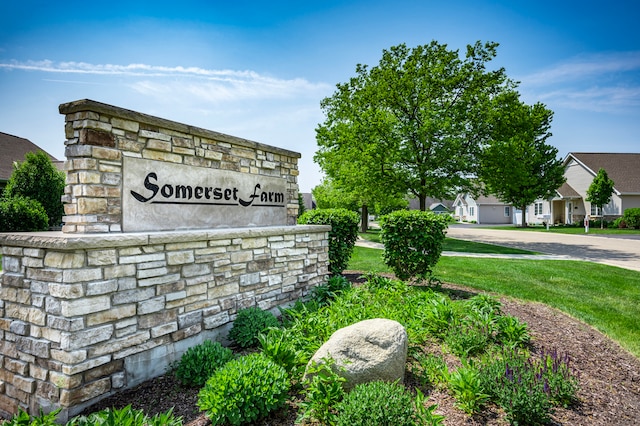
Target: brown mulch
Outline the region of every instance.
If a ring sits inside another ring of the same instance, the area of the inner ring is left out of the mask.
[[[545,305],[502,298],[503,311],[517,317],[528,324],[533,343],[531,352],[538,352],[543,348],[554,348],[571,357],[571,365],[579,378],[578,402],[569,408],[557,408],[553,416],[552,425],[590,426],[611,425],[640,425],[640,360],[627,352],[604,335],[585,324]],[[211,424],[204,414],[199,412],[197,406],[198,389],[183,388],[172,375],[168,374],[148,381],[132,389],[118,393],[91,407],[92,412],[107,407],[121,408],[129,404],[150,414],[165,412],[172,408],[175,416],[182,416],[184,424],[190,426],[203,426]],[[438,403],[437,413],[445,416],[444,425],[476,425],[499,426],[508,424],[499,408],[490,406],[479,415],[470,417],[454,406],[454,400],[446,391],[435,389],[430,392],[428,404]],[[288,402],[285,407],[257,424],[264,426],[282,426],[294,424],[297,414],[294,402]],[[443,284],[443,289],[455,297],[466,297],[476,294],[474,290],[455,285]],[[345,271],[344,275],[355,283],[361,275],[356,271]],[[411,387],[411,379],[408,374],[406,384]]]

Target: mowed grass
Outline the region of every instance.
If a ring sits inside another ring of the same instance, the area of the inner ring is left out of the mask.
[[[442,281],[466,286],[475,289],[528,301],[540,302],[560,310],[594,327],[617,342],[640,359],[640,272],[588,262],[558,260],[533,260],[456,257],[441,257],[434,270],[434,275]],[[391,272],[382,259],[382,250],[359,247],[355,247],[348,269],[376,272]]]

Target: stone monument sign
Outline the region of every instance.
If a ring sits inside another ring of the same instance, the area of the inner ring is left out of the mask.
[[[187,349],[207,339],[223,340],[239,309],[254,306],[273,311],[300,298],[326,278],[328,257],[328,226],[296,225],[298,202],[297,170],[298,153],[89,100],[82,100],[60,105],[60,112],[65,115],[66,181],[62,232],[0,233],[3,270],[0,275],[0,416],[8,417],[23,409],[32,414],[61,409],[58,421],[64,421],[105,397],[159,375]]]

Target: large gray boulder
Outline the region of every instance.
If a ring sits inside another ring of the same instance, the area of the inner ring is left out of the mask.
[[[307,368],[314,362],[318,364],[324,363],[323,358],[333,358],[336,363],[332,366],[332,370],[347,380],[343,384],[344,390],[350,390],[358,384],[379,380],[391,382],[403,381],[404,376],[408,345],[407,333],[403,326],[396,321],[385,319],[372,319],[360,322],[338,330],[332,334],[329,340],[322,345],[309,362]]]

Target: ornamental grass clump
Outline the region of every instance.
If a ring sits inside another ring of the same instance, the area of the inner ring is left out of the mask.
[[[227,424],[233,425],[248,424],[265,417],[271,412],[281,407],[285,402],[290,386],[289,376],[283,367],[278,365],[262,353],[254,353],[231,361],[215,372],[198,395],[198,406],[212,420],[212,425]]]

